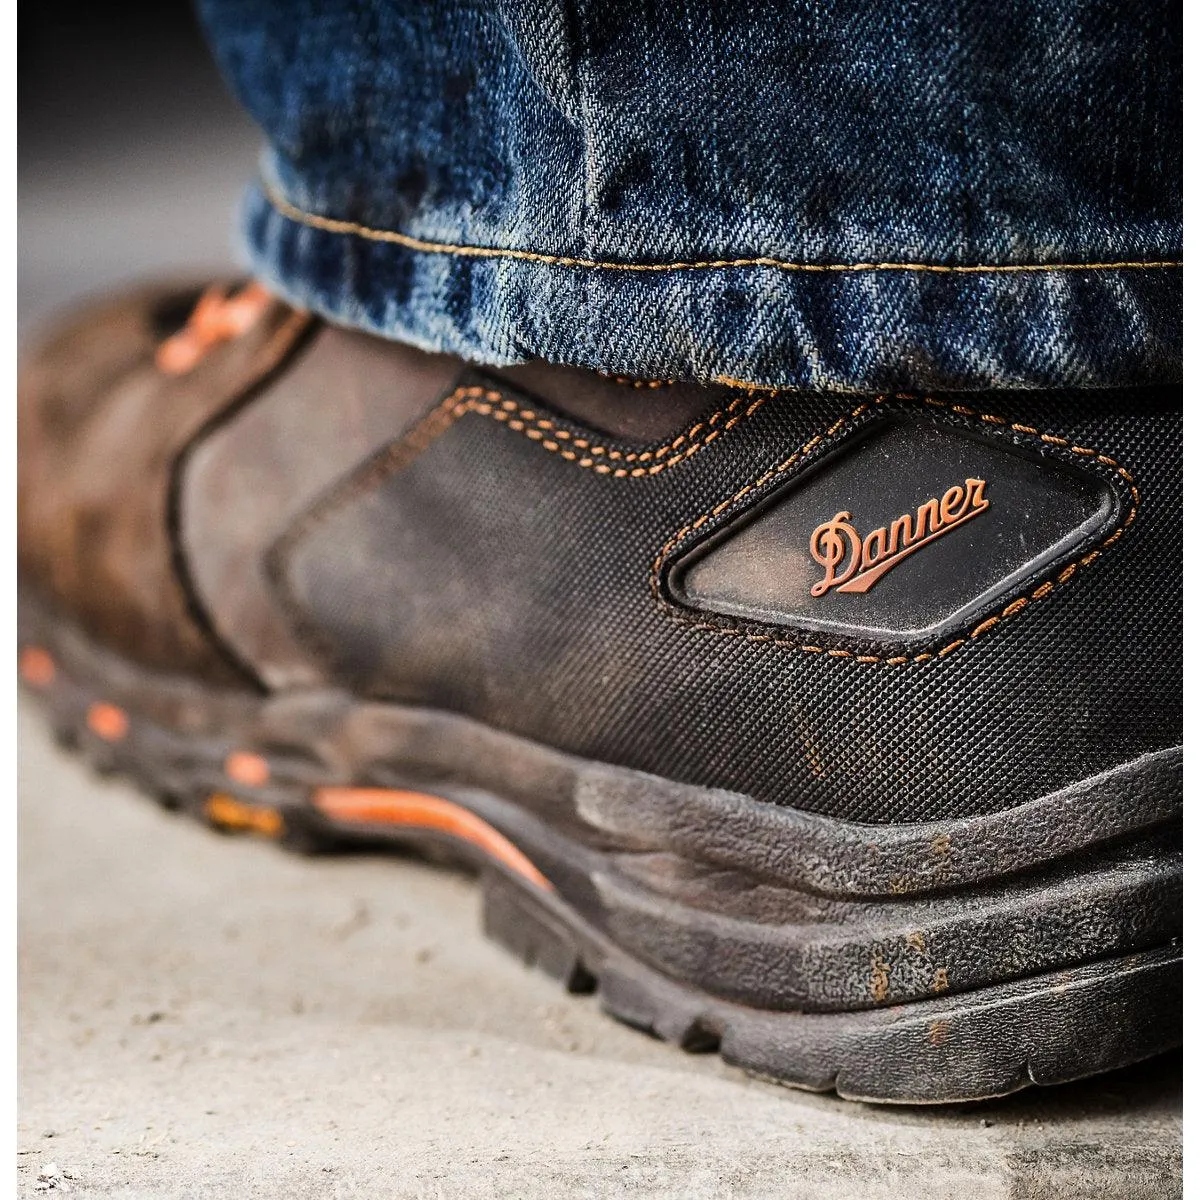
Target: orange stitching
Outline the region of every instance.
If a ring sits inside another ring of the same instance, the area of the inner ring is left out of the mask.
[[[353,481],[355,489],[370,486],[371,480],[399,469],[418,455],[468,411],[492,417],[581,468],[617,478],[651,477],[682,462],[752,414],[777,392],[763,392],[753,401],[745,394],[663,446],[650,451],[623,453],[582,440],[497,393],[475,385],[455,390],[404,438],[389,448]],[[889,401],[887,396],[876,396],[839,418],[823,433],[813,436],[796,452],[676,532],[660,550],[651,567],[651,587],[655,600],[671,620],[723,636],[739,636],[793,650],[874,665],[898,666],[939,660],[1021,612],[1033,600],[1039,600],[1052,593],[1056,584],[1047,580],[1029,595],[1010,602],[1000,613],[986,619],[965,638],[960,638],[935,651],[886,658],[812,644],[770,634],[753,634],[740,628],[710,624],[679,612],[663,597],[658,580],[667,557],[682,541],[756,490],[782,474],[869,409]],[[1112,459],[1022,425],[960,406],[953,406],[956,413],[1024,433],[1111,467],[1128,487],[1133,503],[1121,526],[1098,547],[1061,570],[1058,579],[1060,585],[1068,581],[1078,568],[1092,565],[1134,522],[1141,497],[1131,474]],[[615,468],[595,458],[645,462],[674,451],[680,451],[646,468]],[[919,401],[930,407],[949,407],[946,402],[923,396]],[[306,521],[299,522],[277,549],[298,536]],[[595,457],[583,457],[564,447],[567,442]],[[895,400],[918,401],[918,397],[900,393]]]
[[[796,452],[674,534],[661,549],[651,568],[651,588],[656,601],[673,621],[723,636],[749,636],[741,628],[708,623],[677,611],[661,593],[660,576],[667,557],[689,536],[742,499],[787,471],[819,445],[870,408],[887,402],[887,396],[877,396],[836,421],[822,434],[815,435]],[[1044,434],[1033,428],[930,397],[921,397],[921,402],[932,407],[949,408],[957,414],[998,425],[1039,438],[1043,442],[1110,466],[1128,486],[1132,501],[1130,509],[1122,524],[1097,548],[1063,568],[1057,577],[1059,586],[1068,582],[1080,567],[1091,566],[1108,547],[1118,540],[1134,521],[1140,504],[1140,494],[1130,473],[1110,458],[1092,449],[1073,445],[1066,439]],[[850,651],[798,643],[793,639],[769,635],[754,635],[752,640],[769,642],[783,648],[824,655],[834,658],[851,658],[862,664],[896,666],[940,660],[972,640],[989,632],[1004,621],[1019,614],[1031,601],[1046,598],[1055,588],[1055,583],[1047,580],[1030,594],[1010,602],[1001,612],[986,619],[974,628],[968,638],[960,638],[933,652],[924,652],[914,656],[898,655],[884,659],[869,655],[855,655]],[[901,393],[896,400],[914,401],[919,398]]]
[[[637,389],[660,389],[666,387],[673,386],[676,381],[672,380],[636,378],[597,369],[596,373],[613,383]]]
[[[449,415],[449,424],[468,412],[491,417],[580,467],[617,478],[638,478],[654,476],[690,457],[756,411],[775,392],[765,392],[753,400],[748,396],[738,396],[724,409],[714,413],[668,443],[651,450],[625,453],[583,440],[545,420],[537,420],[537,413],[521,408],[498,392],[473,386],[456,389],[427,420],[439,425]],[[628,463],[653,463],[648,466],[614,467],[599,459]],[[567,440],[575,449],[587,451],[585,458],[564,447]]]
[[[298,630],[326,656],[332,655],[322,632],[313,626],[292,595],[287,579],[287,558],[292,548],[330,509],[338,507],[350,496],[362,493],[419,457],[467,412],[489,416],[542,445],[547,450],[581,468],[617,478],[638,478],[656,475],[689,458],[753,413],[777,392],[761,390],[756,398],[744,394],[664,445],[650,450],[627,454],[581,439],[498,392],[475,385],[457,388],[409,432],[386,447],[309,509],[271,548],[267,556],[267,574]],[[613,467],[596,459],[604,457],[652,464],[635,468]]]
[[[356,236],[366,240],[395,244],[419,252],[488,259],[511,259],[547,265],[631,272],[653,272],[758,267],[808,273],[848,273],[878,271],[950,274],[1044,273],[1062,271],[1145,269],[1177,269],[1182,267],[1182,261],[1116,261],[1110,262],[956,265],[894,262],[869,262],[819,264],[796,262],[761,256],[732,259],[643,263],[598,260],[546,254],[526,250],[437,242],[307,212],[290,203],[264,182],[261,188],[265,197],[280,214],[303,225],[331,233]]]

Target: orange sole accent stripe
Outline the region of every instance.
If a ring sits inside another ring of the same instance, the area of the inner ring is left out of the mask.
[[[113,742],[122,740],[128,734],[129,722],[127,714],[118,706],[108,703],[99,702],[91,705],[88,710],[86,719],[88,727],[94,734],[106,741]]]
[[[269,837],[278,837],[284,829],[283,818],[277,810],[264,806],[247,804],[223,793],[215,793],[207,799],[204,809],[205,815],[213,822],[229,830],[253,832]]]
[[[266,760],[259,755],[244,751],[235,751],[228,756],[224,765],[225,774],[233,781],[248,787],[261,787],[270,780],[270,768]]]
[[[469,810],[442,798],[415,792],[376,788],[327,787],[317,789],[313,797],[314,804],[327,818],[356,824],[397,825],[449,834],[473,845],[541,890],[553,891],[549,881],[517,847],[502,834]]]
[[[19,673],[26,683],[39,687],[47,687],[52,684],[56,676],[55,662],[47,651],[39,647],[27,647],[21,653],[19,660]]]

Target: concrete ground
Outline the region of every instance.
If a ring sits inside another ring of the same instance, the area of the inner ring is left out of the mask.
[[[821,1200],[1034,1197],[1160,1200],[1180,1194],[1180,1069],[1177,1055],[1096,1081],[956,1111],[881,1110],[757,1083],[711,1057],[691,1057],[612,1022],[588,999],[570,997],[481,938],[470,879],[399,858],[294,859],[267,845],[225,838],[163,813],[119,781],[100,781],[55,748],[33,710],[24,712],[20,728],[20,1084],[18,1194],[132,1197],[564,1197],[568,1196],[775,1197]],[[72,298],[154,271],[228,264],[232,213],[241,184],[252,170],[256,137],[200,57],[156,54],[116,68],[85,39],[53,47],[55,77],[22,116],[20,224],[22,335]]]

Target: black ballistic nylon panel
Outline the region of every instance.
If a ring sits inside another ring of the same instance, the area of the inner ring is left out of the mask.
[[[728,618],[703,617],[721,633],[673,616],[653,595],[651,566],[674,534],[823,432],[860,402],[831,395],[774,397],[692,456],[649,478],[617,478],[580,467],[489,415],[469,411],[399,467],[368,463],[295,528],[275,555],[281,590],[306,636],[347,684],[378,697],[452,710],[574,754],[846,819],[882,823],[922,821],[1002,810],[1181,739],[1181,510],[1179,390],[1148,389],[1115,393],[1006,393],[968,398],[971,407],[1108,454],[1131,473],[1140,495],[1136,519],[1122,538],[1049,595],[944,657],[895,667],[775,645],[763,635],[804,636]]]

